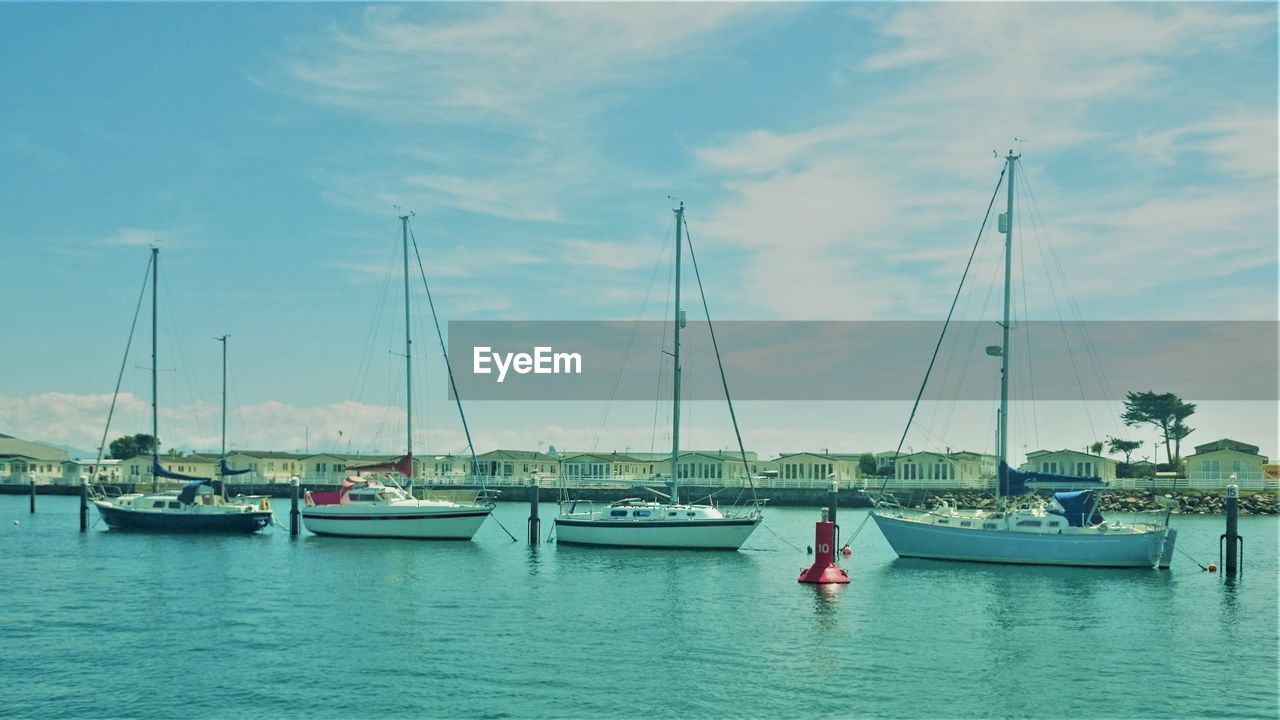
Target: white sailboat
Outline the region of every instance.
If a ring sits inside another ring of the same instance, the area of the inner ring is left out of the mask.
[[[403,252],[405,313],[406,453],[393,462],[347,468],[363,472],[388,471],[383,478],[347,477],[338,492],[308,493],[302,515],[305,528],[318,535],[350,537],[470,540],[493,510],[494,503],[487,501],[463,502],[416,498],[401,484],[397,476],[413,479],[413,424],[409,276],[409,215],[401,215]],[[470,446],[470,435],[455,388],[454,394]],[[472,475],[476,466],[474,450],[472,446]]]
[[[900,557],[997,563],[1105,567],[1168,567],[1175,547],[1176,531],[1168,526],[1171,505],[1147,522],[1121,523],[1104,519],[1098,509],[1102,480],[1025,472],[1008,467],[1008,391],[1011,267],[1014,226],[1014,191],[1017,156],[1011,150],[1006,157],[1007,209],[1000,221],[1005,243],[1003,332],[1001,346],[989,350],[1002,358],[997,450],[999,459],[995,509],[964,509],[944,500],[929,510],[904,507],[888,496],[871,498],[877,505],[870,513],[887,541]],[[1018,496],[1034,488],[1059,490],[1049,501],[1030,496],[1019,501]]]
[[[272,521],[269,499],[262,496],[227,498],[223,493],[214,491],[212,479],[186,475],[168,470],[159,461],[157,378],[157,314],[158,248],[151,248],[152,331],[151,383],[152,387],[152,470],[154,478],[166,478],[186,481],[181,491],[138,493],[109,497],[102,490],[95,488],[93,502],[109,528],[123,530],[140,530],[164,532],[211,533],[257,532]],[[224,341],[223,368],[224,395],[223,420],[224,448],[225,455],[225,337]]]
[[[555,522],[556,542],[570,544],[650,548],[739,549],[762,521],[759,501],[746,513],[726,513],[713,505],[681,503],[679,493],[680,384],[680,333],[683,323],[680,295],[682,232],[684,225],[684,208],[682,203],[676,210],[674,302],[675,311],[673,341],[673,413],[670,491],[667,501],[647,501],[629,498],[598,507],[589,501],[562,500]],[[739,448],[742,453],[744,469],[750,478],[750,468],[739,437]],[[733,418],[732,401],[728,397],[726,383],[726,397]]]

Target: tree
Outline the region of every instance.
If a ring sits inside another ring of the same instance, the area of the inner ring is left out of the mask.
[[[136,434],[131,436],[123,436],[112,441],[109,446],[109,458],[125,460],[141,455],[152,454],[158,446],[158,439],[148,434]]]
[[[1103,441],[1096,441],[1089,446],[1090,452],[1095,455],[1101,455],[1103,447]]]
[[[1140,392],[1126,392],[1125,411],[1120,418],[1128,426],[1150,424],[1159,428],[1164,441],[1166,452],[1172,466],[1178,467],[1180,463],[1180,441],[1194,430],[1182,422],[1195,412],[1196,405],[1184,401],[1171,393],[1156,394],[1151,390]],[[1170,443],[1174,443],[1174,448],[1171,452]]]
[[[1125,464],[1131,464],[1131,454],[1143,445],[1143,441],[1135,441],[1122,439],[1113,437],[1109,437],[1107,443],[1108,452],[1113,453],[1119,453],[1125,456]]]
[[[860,474],[864,477],[876,476],[878,470],[875,458],[871,453],[865,453],[860,456],[858,465]]]

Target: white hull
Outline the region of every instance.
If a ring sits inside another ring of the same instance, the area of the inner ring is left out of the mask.
[[[902,557],[993,563],[1106,567],[1168,567],[1176,540],[1176,531],[1166,527],[1155,527],[1145,530],[1132,529],[1101,531],[1092,528],[1058,534],[1032,533],[939,525],[927,521],[927,516],[892,517],[878,511],[871,514],[894,552]]]
[[[586,520],[558,517],[555,521],[557,543],[625,547],[713,549],[738,550],[760,523],[760,519],[728,518],[690,522],[643,521],[598,519]]]
[[[457,506],[448,507],[434,506],[413,506],[325,505],[305,508],[302,513],[304,526],[314,534],[346,537],[471,540],[490,513],[492,508]]]

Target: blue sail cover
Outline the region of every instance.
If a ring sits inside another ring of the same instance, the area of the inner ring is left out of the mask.
[[[1064,509],[1063,515],[1072,527],[1084,527],[1086,523],[1091,526],[1100,524],[1105,520],[1098,510],[1093,490],[1082,490],[1069,492],[1058,492],[1054,494],[1054,498]]]
[[[167,470],[162,466],[157,458],[153,457],[153,472],[154,476],[172,479],[193,481],[198,480],[207,482],[211,478],[206,478],[195,476],[187,475]]]
[[[1024,494],[1029,491],[1026,486],[1027,476],[1036,474],[1010,468],[1005,462],[1001,462],[998,471],[999,492],[1001,496],[1009,497]]]
[[[193,503],[196,495],[200,486],[210,484],[210,481],[206,479],[196,479],[184,484],[179,494],[179,501],[189,505]]]
[[[1104,483],[1101,478],[1064,475],[1015,469],[1008,467],[1006,463],[1001,463],[999,473],[1000,490],[1002,495],[1011,496],[1023,494],[1029,491],[1029,484],[1039,487],[1085,488],[1102,487]]]
[[[226,462],[225,457],[219,460],[219,470],[218,474],[221,476],[238,475],[250,472],[250,468],[239,470],[234,470],[230,468]]]

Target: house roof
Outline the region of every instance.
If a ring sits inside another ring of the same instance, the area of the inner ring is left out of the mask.
[[[62,462],[68,460],[68,454],[63,450],[20,439],[7,435],[0,435],[0,457],[7,457],[24,458],[41,461],[56,462]]]
[[[528,461],[551,462],[557,461],[558,459],[545,453],[538,451],[516,450],[510,450],[498,449],[477,455],[477,460],[490,460],[495,459]]]
[[[576,463],[593,459],[606,462],[626,462],[639,463],[654,462],[650,460],[643,460],[635,457],[613,453],[609,454],[595,453],[581,453],[578,454],[562,456],[561,460],[562,464],[567,463]]]
[[[1029,452],[1026,456],[1028,460],[1045,455],[1066,453],[1073,455],[1097,459],[1114,463],[1119,463],[1115,459],[1076,450],[1065,449],[1059,450],[1038,450]]]
[[[1211,452],[1221,450],[1234,450],[1248,454],[1259,455],[1259,447],[1227,438],[1223,438],[1209,443],[1195,446],[1195,452],[1193,455],[1205,454]]]

